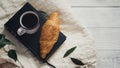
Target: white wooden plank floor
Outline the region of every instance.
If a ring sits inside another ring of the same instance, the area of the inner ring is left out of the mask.
[[[95,68],[120,68],[120,35],[119,37],[120,33],[120,0],[69,0],[70,5],[71,3],[71,9],[76,13],[74,13],[77,18],[78,19],[79,19],[81,23],[87,27],[91,32],[96,41],[95,45],[97,53],[97,67]]]

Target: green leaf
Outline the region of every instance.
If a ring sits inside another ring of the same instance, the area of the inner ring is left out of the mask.
[[[49,16],[46,12],[39,10],[40,14],[42,14],[47,20]]]
[[[4,47],[5,45],[6,44],[0,43],[0,49]]]
[[[5,35],[1,34],[0,35],[0,48],[3,48],[5,45],[5,43],[3,43],[5,38]]]
[[[0,34],[0,48],[2,48],[7,44],[14,44],[12,42],[7,39],[5,39],[5,35],[4,34]]]
[[[14,44],[12,42],[7,39],[3,38],[1,38],[0,41],[0,48],[2,48],[7,44]]]
[[[4,39],[5,37],[5,35],[4,34],[0,34],[0,39]]]
[[[6,39],[5,38],[3,43],[6,44],[13,44],[10,40]]]
[[[9,50],[8,52],[8,56],[14,60],[15,61],[17,61],[18,60],[17,55],[15,50]]]
[[[70,49],[64,54],[63,58],[66,57],[72,53],[76,48],[76,46]]]
[[[77,65],[83,65],[85,64],[81,61],[77,59],[73,58],[71,58],[72,62]]]
[[[39,12],[43,13],[44,14],[48,14],[46,12],[39,10]]]

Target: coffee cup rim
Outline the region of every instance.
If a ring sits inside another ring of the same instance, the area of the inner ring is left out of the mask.
[[[39,17],[36,12],[32,11],[27,11],[23,13],[20,17],[20,23],[21,27],[23,27],[25,29],[34,29],[39,23]],[[37,18],[38,19],[37,23],[33,28],[29,28],[25,27],[22,23],[22,19],[24,15],[28,14],[29,13],[34,14]]]

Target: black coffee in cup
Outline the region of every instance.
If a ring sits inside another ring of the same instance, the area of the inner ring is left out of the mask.
[[[31,13],[27,13],[29,14],[25,14],[22,18],[22,21],[21,21],[24,27],[31,29],[35,27],[37,25],[38,21],[38,19],[36,15]]]
[[[21,36],[26,33],[28,34],[32,34],[36,32],[39,28],[40,27],[39,18],[38,14],[33,11],[27,11],[23,13],[20,17],[20,28],[18,28],[17,33],[20,37]]]

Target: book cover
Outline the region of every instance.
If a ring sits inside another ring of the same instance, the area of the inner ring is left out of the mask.
[[[46,62],[44,61],[46,60],[48,60],[52,55],[62,44],[66,39],[66,36],[61,32],[60,32],[58,40],[55,44],[51,51],[50,52],[45,59],[42,59],[40,56],[40,45],[39,41],[40,37],[41,28],[44,24],[47,19],[42,15],[40,11],[38,11],[28,3],[26,3],[12,18],[4,25],[7,31],[8,30],[13,36],[17,37],[15,38],[17,39],[27,48],[31,51],[36,58],[39,58],[37,59],[41,61],[42,62]],[[20,16],[25,12],[27,11],[33,11],[37,13],[39,17],[40,20],[39,24],[40,22],[40,26],[36,33],[32,34],[27,34],[25,33],[24,35],[20,36],[17,34],[17,31],[20,26],[20,21],[19,23],[20,19]]]

